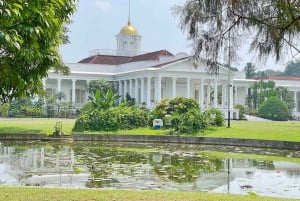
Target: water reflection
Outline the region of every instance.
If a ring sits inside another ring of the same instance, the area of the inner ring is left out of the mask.
[[[300,164],[295,163],[263,160],[243,159],[229,159],[229,176],[227,162],[224,158],[210,157],[199,151],[206,150],[229,152],[250,153],[295,157],[299,156],[299,152],[294,152],[286,150],[254,149],[247,147],[241,148],[220,146],[186,145],[135,144],[107,143],[76,143],[72,144],[26,143],[18,143],[1,142],[0,147],[0,184],[7,185],[50,186],[92,188],[133,189],[199,191],[226,192],[244,194],[251,192],[261,195],[280,197],[300,198]]]

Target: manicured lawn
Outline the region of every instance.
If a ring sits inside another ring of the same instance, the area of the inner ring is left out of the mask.
[[[54,132],[54,128],[56,124],[56,122],[62,122],[62,129],[64,133],[69,134],[70,134],[75,122],[75,119],[65,119],[51,118],[53,119],[41,118],[34,119],[30,118],[4,118],[6,119],[1,118],[0,121],[0,135],[1,133],[8,134],[12,133],[23,134],[23,133],[30,134],[51,134]]]
[[[300,121],[295,121],[277,122],[271,121],[265,122],[261,121],[257,122],[251,121],[233,121],[230,128],[223,127],[209,130],[206,130],[203,134],[203,136],[210,137],[240,138],[257,139],[264,139],[284,141],[296,141],[300,142]]]
[[[265,122],[261,121],[256,122],[252,121],[231,121],[231,128],[222,127],[209,129],[192,136],[216,137],[235,138],[264,139],[284,141],[296,141],[300,142],[300,121],[295,121],[277,122],[269,121]],[[66,134],[71,134],[76,119],[30,119],[32,118],[24,119],[17,119],[0,119],[0,133],[42,133],[51,134],[53,133],[56,122],[62,122],[63,132]],[[141,128],[134,130],[122,130],[115,132],[90,132],[88,131],[84,133],[100,134],[117,134],[140,135],[168,135],[170,130],[166,129]]]
[[[228,194],[219,194],[203,193],[195,192],[197,193],[185,192],[175,192],[153,191],[142,191],[120,190],[110,190],[88,189],[59,189],[33,188],[25,187],[21,188],[15,187],[0,187],[0,200],[11,201],[56,201],[142,201],[140,200],[147,201],[197,201],[290,201],[294,199],[279,199],[267,197],[251,196],[243,196]]]

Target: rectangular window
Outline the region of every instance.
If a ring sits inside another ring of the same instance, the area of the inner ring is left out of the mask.
[[[85,94],[85,90],[80,89],[76,89],[76,100],[75,98],[76,103],[83,104],[81,103],[85,103],[85,97],[86,99]]]
[[[51,98],[55,96],[56,92],[56,89],[50,88],[46,88],[47,95]]]

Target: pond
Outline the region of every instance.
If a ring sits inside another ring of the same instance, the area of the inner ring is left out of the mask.
[[[255,194],[263,196],[294,198],[300,198],[300,166],[300,151],[265,149],[246,147],[191,145],[128,143],[80,142],[63,144],[40,142],[12,142],[2,141],[0,145],[0,185],[34,186],[76,188],[134,189],[139,190],[166,190],[231,193],[240,194]],[[240,153],[239,157],[230,158],[228,153]],[[293,160],[284,160],[288,157]]]

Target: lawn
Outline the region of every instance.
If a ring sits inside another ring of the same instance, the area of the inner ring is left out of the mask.
[[[74,125],[75,121],[75,119],[53,118],[50,119],[44,118],[2,118],[0,120],[0,134],[11,134],[15,133],[20,134],[47,134],[49,135],[53,133],[56,122],[62,122],[62,131],[67,134],[70,134]]]
[[[179,192],[149,191],[116,190],[82,189],[55,189],[51,188],[49,189],[45,188],[33,187],[25,187],[21,188],[15,187],[0,187],[0,200],[11,201],[22,201],[26,200],[31,201],[96,201],[142,201],[140,200],[147,201],[197,201],[247,201],[291,201],[296,199],[272,198],[268,197],[250,196],[244,196],[228,194],[213,194],[209,193],[189,192]]]
[[[216,137],[235,138],[263,139],[275,140],[284,141],[295,141],[300,142],[300,121],[288,121],[284,122],[266,121],[232,121],[230,128],[223,127],[208,129],[192,136]],[[0,119],[0,133],[42,133],[51,134],[53,133],[56,122],[62,122],[62,129],[65,134],[71,134],[76,119],[30,119],[32,118],[22,119],[15,118],[13,119]],[[134,130],[122,130],[115,132],[84,132],[87,133],[91,133],[95,134],[99,133],[112,134],[119,134],[142,135],[168,135],[170,130],[166,129],[141,128]]]

